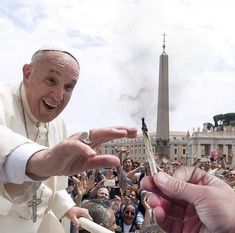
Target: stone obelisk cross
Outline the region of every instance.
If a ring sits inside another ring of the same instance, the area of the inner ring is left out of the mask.
[[[169,99],[168,68],[168,56],[165,51],[165,32],[163,35],[163,52],[160,56],[159,69],[159,76],[158,97],[157,118],[157,123],[156,142],[156,151],[160,159],[164,157],[169,158]]]

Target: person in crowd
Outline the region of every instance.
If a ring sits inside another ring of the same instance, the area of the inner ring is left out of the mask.
[[[109,193],[109,189],[105,187],[101,187],[103,188],[99,188],[97,191],[96,199],[103,200],[108,200],[110,196]]]
[[[138,229],[137,225],[135,221],[137,214],[138,210],[135,204],[130,203],[126,205],[125,205],[123,209],[121,209],[118,216],[116,216],[117,222],[119,224],[117,224],[120,228],[120,232],[125,233],[133,232]]]
[[[201,158],[196,156],[194,158],[193,166],[196,167],[200,167],[200,164]]]
[[[127,175],[128,178],[131,179],[134,184],[138,184],[136,185],[139,187],[141,179],[145,176],[150,176],[151,174],[151,172],[150,167],[148,162],[142,162],[139,167],[130,171]]]
[[[123,197],[124,205],[127,204],[131,203],[136,205],[137,207],[138,205],[138,199],[137,195],[138,197],[137,189],[134,187],[130,187],[126,188],[123,192]]]
[[[142,162],[143,163],[140,163],[138,167],[134,168],[129,172],[128,171],[127,178],[128,178],[132,180],[133,184],[139,184],[140,178],[142,174],[142,176],[146,174],[145,173],[146,163]]]
[[[213,175],[215,175],[217,170],[218,170],[218,165],[215,159],[211,158],[210,157],[211,164],[209,173]]]
[[[235,226],[235,216],[234,212],[235,206],[235,196],[232,188],[222,180],[198,168],[181,166],[174,173],[172,177],[163,172],[158,172],[153,178],[152,176],[144,177],[141,182],[141,187],[145,190],[152,192],[148,199],[148,203],[153,210],[154,218],[158,225],[165,231],[170,233],[175,232],[179,233],[184,232],[196,233],[203,232],[223,232],[230,233],[234,232]]]
[[[98,183],[102,180],[104,180],[106,177],[106,170],[103,168],[99,168],[101,169],[96,169],[94,174],[95,176],[95,182]]]
[[[235,170],[233,169],[232,169],[228,171],[227,178],[227,182],[233,189],[234,191],[235,189]]]
[[[120,188],[124,189],[123,190],[128,187],[132,186],[133,184],[132,180],[127,177],[127,175],[132,169],[133,160],[129,157],[126,157],[123,161],[121,169],[119,171],[119,184]]]
[[[74,188],[73,193],[75,194],[73,198],[77,206],[81,206],[81,202],[85,199],[89,198],[89,194],[90,190],[94,187],[95,183],[95,179],[94,176],[82,176],[78,177],[74,176],[72,178],[74,184]]]
[[[0,192],[1,203],[0,212],[0,220],[1,230],[6,233],[14,232],[16,228],[21,232],[27,233],[42,232],[50,232],[49,225],[52,232],[64,232],[59,220],[66,217],[72,221],[75,226],[79,227],[79,216],[90,218],[87,210],[74,206],[75,204],[66,192],[67,180],[66,176],[70,176],[89,169],[105,167],[115,167],[119,165],[119,159],[111,155],[98,156],[94,149],[102,143],[118,138],[136,136],[136,129],[125,127],[114,127],[92,130],[88,133],[76,133],[68,138],[65,125],[60,114],[68,103],[78,80],[80,69],[77,59],[69,52],[59,49],[44,48],[39,50],[33,55],[30,63],[23,66],[23,81],[19,84],[12,86],[0,85],[0,134],[1,138],[0,147],[1,177],[0,183],[1,187]]]
[[[200,168],[205,171],[209,173],[213,172],[211,170],[211,161],[209,157],[205,157],[201,159],[200,162]]]
[[[82,205],[82,207],[88,210],[90,215],[92,218],[93,222],[94,222],[114,232],[117,228],[116,221],[115,217],[114,212],[111,207],[112,205],[111,201],[107,200],[93,199],[92,199],[85,201]],[[88,233],[88,231],[83,229],[79,230],[79,233]]]
[[[133,170],[139,167],[140,165],[140,163],[136,161],[134,161],[132,167]]]

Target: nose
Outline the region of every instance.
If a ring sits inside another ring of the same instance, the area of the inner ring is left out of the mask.
[[[60,101],[62,100],[64,95],[64,91],[62,87],[56,86],[58,87],[53,87],[53,91],[52,91],[54,99],[59,102]]]
[[[130,212],[128,212],[128,216],[131,217],[132,215],[132,213]]]

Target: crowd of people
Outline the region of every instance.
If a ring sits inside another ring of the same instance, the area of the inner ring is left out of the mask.
[[[149,165],[145,163],[138,164],[136,168],[133,167],[133,162],[131,158],[128,157],[124,159],[121,167],[115,167],[107,169],[95,169],[84,172],[69,178],[69,183],[67,190],[77,205],[83,207],[87,206],[89,202],[94,202],[94,200],[100,200],[99,205],[108,201],[110,206],[113,211],[113,217],[109,218],[112,223],[115,219],[115,223],[111,229],[117,232],[135,232],[140,230],[152,223],[152,218],[151,209],[147,203],[148,193],[140,189],[140,180],[146,175],[150,175]],[[77,229],[71,225],[71,233],[77,232]],[[96,222],[99,224],[102,222]],[[107,221],[106,217],[105,221]]]
[[[100,219],[97,223],[107,227],[113,231],[126,233],[129,232],[145,232],[144,229],[152,229],[151,232],[165,232],[154,222],[153,211],[148,202],[149,192],[143,189],[140,184],[142,179],[146,176],[151,176],[150,168],[146,160],[140,163],[131,159],[128,155],[123,161],[121,166],[108,169],[98,169],[88,170],[75,176],[69,177],[69,184],[67,190],[75,201],[78,206],[84,207],[95,201],[93,200],[99,201],[99,205],[103,205],[107,207],[107,201],[112,211],[111,217]],[[216,158],[209,157],[194,158],[194,168],[198,168],[203,171],[218,178],[229,185],[235,190],[235,170],[229,165],[224,156]],[[185,167],[184,160],[175,160],[171,161],[166,159],[162,159],[159,166],[163,172],[171,176],[178,167]],[[71,233],[79,232],[76,228],[71,225]],[[107,219],[110,219],[110,223],[106,223]]]

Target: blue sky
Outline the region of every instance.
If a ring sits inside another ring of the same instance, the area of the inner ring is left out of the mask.
[[[235,1],[230,0],[104,0],[16,0],[12,1],[1,1],[0,10],[0,81],[5,83],[18,81],[22,79],[22,66],[30,61],[31,55],[39,48],[46,44],[56,44],[68,49],[78,58],[81,66],[81,75],[73,96],[64,114],[70,132],[92,128],[119,125],[136,126],[139,130],[141,126],[141,118],[145,117],[150,131],[154,132],[156,127],[156,114],[158,82],[158,70],[159,57],[162,51],[162,34],[166,32],[166,51],[169,56],[170,106],[170,130],[190,131],[194,128],[201,127],[204,122],[213,122],[213,116],[220,113],[235,112],[234,108],[235,98],[234,92],[235,82],[235,18],[234,13]]]

